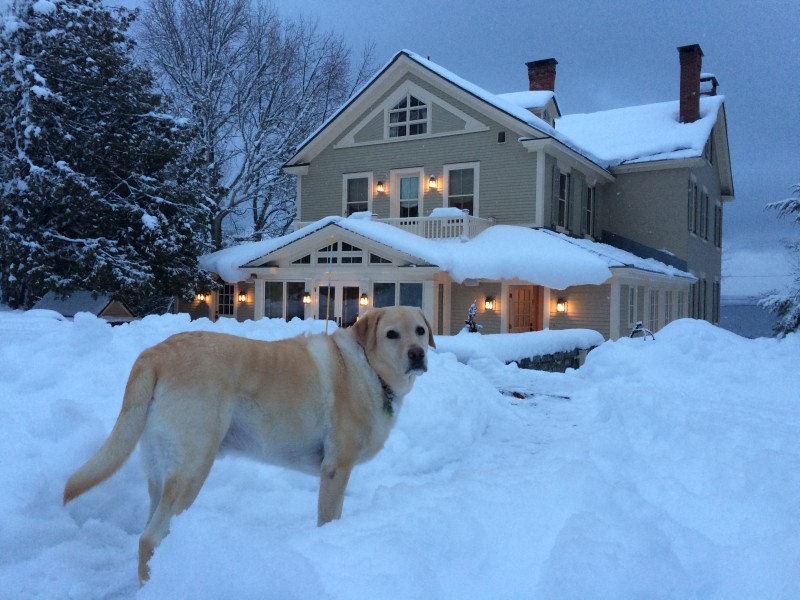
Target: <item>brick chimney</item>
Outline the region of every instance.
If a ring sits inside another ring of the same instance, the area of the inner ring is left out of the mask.
[[[529,87],[529,91],[554,91],[555,86],[556,70],[557,61],[553,58],[539,60],[526,63],[528,69]]]
[[[680,123],[691,123],[699,119],[700,82],[703,52],[698,44],[678,47],[680,63]]]

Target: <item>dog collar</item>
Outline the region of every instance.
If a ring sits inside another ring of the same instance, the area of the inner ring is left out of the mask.
[[[394,410],[393,401],[395,396],[394,392],[388,384],[378,375],[378,378],[382,387],[383,393],[383,408],[386,413],[390,416],[394,416]]]

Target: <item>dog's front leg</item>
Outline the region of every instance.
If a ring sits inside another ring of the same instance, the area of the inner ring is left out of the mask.
[[[342,510],[345,491],[353,466],[349,464],[327,465],[322,465],[320,477],[320,487],[318,503],[318,526],[340,518]]]

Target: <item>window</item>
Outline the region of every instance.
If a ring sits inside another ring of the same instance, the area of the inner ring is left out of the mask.
[[[371,173],[353,173],[344,175],[343,188],[344,203],[343,212],[344,216],[349,216],[357,212],[364,212],[370,210]]]
[[[453,207],[468,211],[470,215],[476,216],[477,212],[476,192],[477,166],[455,165],[457,166],[445,166],[446,180],[446,206]]]
[[[700,191],[699,224],[699,233],[702,238],[706,240],[708,239],[708,217],[709,199],[708,194],[704,191]]]
[[[346,214],[349,216],[356,212],[363,212],[368,210],[368,197],[369,187],[367,178],[352,178],[347,180],[347,200],[346,198],[347,209]]]
[[[290,320],[296,317],[300,319],[305,319],[305,308],[303,302],[303,297],[305,293],[305,282],[286,282],[286,321]]]
[[[391,264],[391,261],[378,255],[371,253],[370,254],[370,264]]]
[[[310,264],[311,262],[311,257],[310,255],[306,255],[292,262],[294,263],[291,264]]]
[[[426,134],[428,130],[428,110],[426,104],[414,96],[409,94],[392,107],[389,112],[389,138],[395,138],[420,135]]]
[[[399,182],[400,188],[399,192],[400,206],[400,217],[415,217],[419,216],[420,176],[406,176],[400,177]]]
[[[722,228],[722,209],[721,205],[717,204],[714,210],[714,243],[716,248],[721,248]]]
[[[594,237],[595,233],[595,226],[594,222],[595,218],[596,188],[594,187],[588,187],[587,190],[583,216],[582,229],[584,234]]]
[[[422,306],[422,283],[399,283],[399,304],[402,306],[413,306],[421,308]]]
[[[217,297],[217,314],[220,316],[233,316],[234,312],[234,302],[235,286],[231,284],[225,284],[219,287]]]
[[[363,250],[348,243],[342,241],[341,248],[342,251],[341,256],[341,260],[342,264],[360,264],[363,260]]]
[[[649,312],[648,329],[655,332],[658,328],[659,293],[659,291],[651,288],[649,298]]]
[[[401,283],[397,284],[393,282],[377,282],[373,284],[373,306],[378,307],[394,306],[395,305],[422,307],[422,296],[423,288],[422,283]],[[399,289],[399,299],[395,291]]]
[[[393,306],[395,305],[395,297],[396,283],[376,283],[373,284],[373,306],[378,308],[382,307]]]
[[[629,326],[633,326],[637,321],[637,316],[636,309],[637,305],[636,298],[636,287],[630,287],[628,297],[628,322]]]
[[[677,297],[677,318],[683,318],[686,316],[685,311],[685,291],[679,291]]]
[[[720,319],[721,287],[719,281],[714,281],[712,285],[712,323],[718,323]]]
[[[664,298],[664,323],[665,325],[672,321],[673,315],[672,316],[673,304],[673,290],[669,290],[665,291]]]
[[[697,184],[690,180],[688,186],[688,203],[687,207],[688,219],[688,231],[697,234],[696,204],[697,206]]]
[[[551,220],[554,227],[559,228],[567,229],[569,222],[569,210],[570,174],[562,172],[558,167],[554,167],[553,172],[553,198],[552,215]]]
[[[336,255],[338,252],[338,242],[335,242],[325,247],[321,248],[317,251],[317,264],[338,264],[338,256]]]
[[[283,318],[284,288],[284,283],[281,281],[265,281],[264,308],[264,318]]]

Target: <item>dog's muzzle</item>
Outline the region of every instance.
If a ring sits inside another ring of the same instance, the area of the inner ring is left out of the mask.
[[[406,373],[414,371],[426,372],[427,370],[425,351],[421,346],[414,346],[408,350],[409,367]]]

